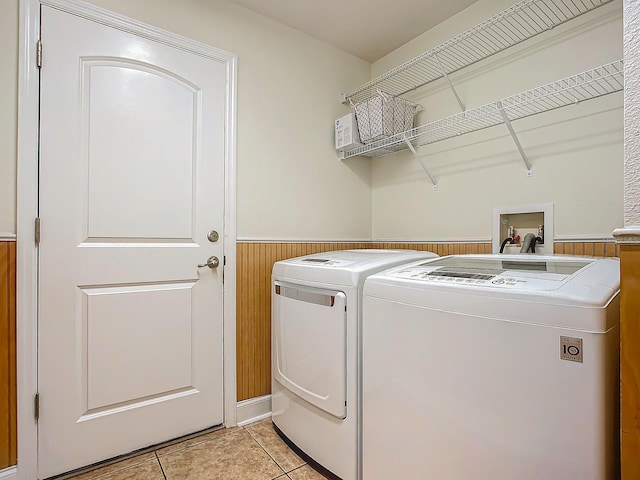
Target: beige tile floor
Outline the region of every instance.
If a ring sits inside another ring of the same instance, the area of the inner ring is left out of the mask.
[[[270,419],[245,426],[219,430],[209,433],[116,463],[98,468],[69,478],[69,480],[216,480],[220,479],[255,480],[321,480],[329,478],[309,464],[292,450],[280,437],[274,429]]]

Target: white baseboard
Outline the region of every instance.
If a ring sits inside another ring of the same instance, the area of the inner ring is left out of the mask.
[[[2,470],[0,470],[0,480],[17,480],[17,469],[14,465],[14,467],[10,467]]]
[[[271,417],[271,395],[265,395],[242,401],[237,403],[237,425],[240,427]]]

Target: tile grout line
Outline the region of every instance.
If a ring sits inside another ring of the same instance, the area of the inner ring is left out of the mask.
[[[194,434],[183,436],[187,438],[181,441],[171,440],[160,444],[153,447],[144,448],[138,451],[123,455],[118,459],[112,458],[94,465],[89,468],[81,468],[73,474],[65,474],[61,476],[61,480],[75,480],[77,477],[90,474],[96,471],[101,470],[106,468],[107,470],[95,476],[86,477],[85,480],[99,480],[106,476],[121,472],[146,462],[151,461],[151,459],[135,461],[135,462],[123,467],[118,467],[121,463],[138,458],[139,459],[149,454],[153,454],[163,468],[159,459],[158,451],[190,440],[199,438],[218,431],[224,431],[224,428],[219,428],[213,427]],[[174,451],[171,451],[164,455],[169,455],[210,440],[208,439],[196,442],[188,447],[179,448]],[[116,467],[109,471],[108,467]]]
[[[242,427],[247,433],[250,437],[272,460],[276,465],[283,473],[285,475],[288,477],[287,473],[285,470],[275,459],[256,439],[246,427]],[[276,479],[281,477],[282,475],[277,476],[279,477],[273,477]]]
[[[167,480],[167,476],[165,472],[159,457],[156,450],[155,452],[154,450],[154,454],[159,465],[161,470],[161,472],[164,478],[164,480]]]

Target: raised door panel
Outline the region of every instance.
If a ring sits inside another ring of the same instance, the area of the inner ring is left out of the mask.
[[[88,172],[88,238],[118,238],[193,239],[194,182],[201,117],[201,92],[196,86],[164,70],[137,62],[120,59],[82,59],[83,130],[81,139],[86,145]]]

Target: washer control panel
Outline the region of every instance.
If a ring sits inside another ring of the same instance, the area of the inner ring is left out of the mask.
[[[512,272],[501,270],[475,269],[467,269],[451,267],[429,268],[425,268],[421,265],[406,269],[401,269],[394,273],[394,276],[416,280],[436,283],[491,286],[496,287],[504,286],[506,287],[515,285],[518,283],[526,283],[525,279],[515,277]]]

